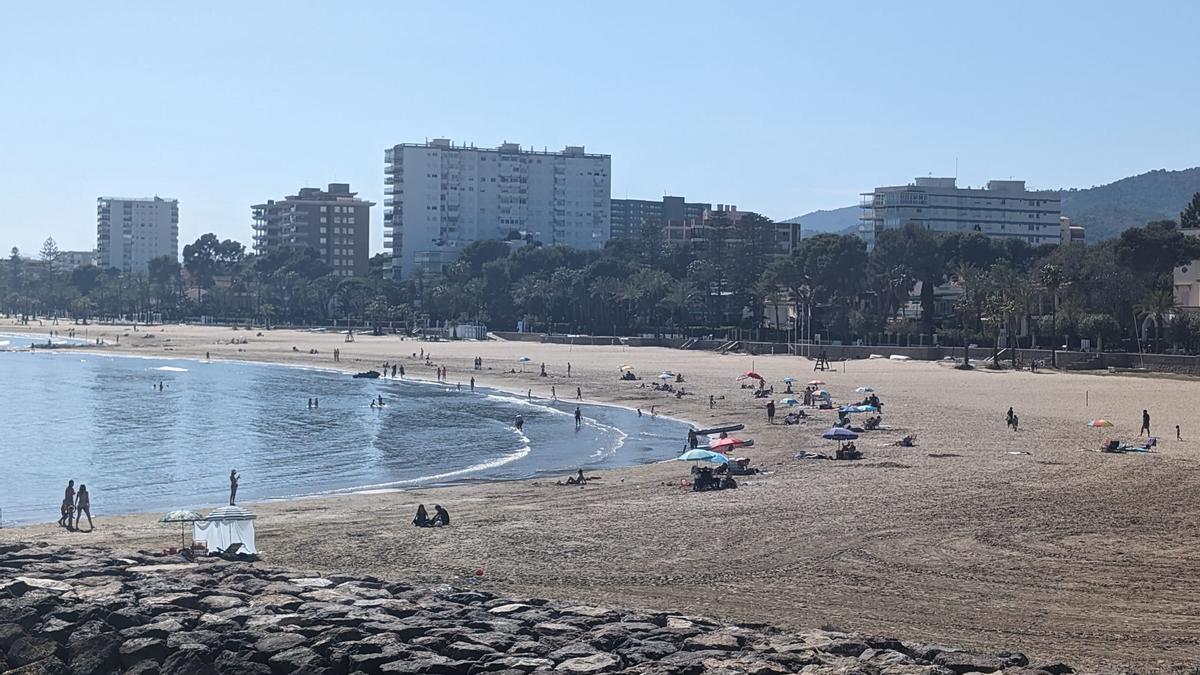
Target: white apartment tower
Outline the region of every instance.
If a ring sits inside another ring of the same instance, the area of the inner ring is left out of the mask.
[[[610,237],[611,156],[585,153],[583,146],[569,146],[560,152],[524,150],[516,143],[505,143],[494,150],[454,144],[448,139],[436,139],[422,144],[406,143],[385,150],[385,248],[391,248],[393,277],[400,280],[437,273],[456,259],[463,246],[479,240],[507,238],[514,232],[547,245],[560,244],[582,249],[601,249]]]
[[[96,264],[102,268],[116,268],[126,273],[145,273],[150,260],[164,255],[178,260],[178,201],[173,199],[100,197],[97,201],[97,233]]]
[[[1061,239],[1060,218],[1060,198],[1058,192],[1036,192],[1027,190],[1024,181],[1004,180],[989,181],[983,189],[957,187],[955,178],[928,178],[915,178],[914,183],[903,186],[881,187],[863,195],[859,234],[873,247],[876,234],[882,230],[899,228],[911,223],[940,232],[976,231],[993,238],[1017,238],[1034,245],[1059,243]]]

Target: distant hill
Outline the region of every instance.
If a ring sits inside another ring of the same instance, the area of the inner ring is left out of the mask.
[[[861,210],[859,206],[850,206],[832,210],[818,210],[783,222],[790,223],[800,223],[802,227],[802,236],[807,237],[822,233],[850,234],[857,231]]]
[[[1125,228],[1141,226],[1155,220],[1178,220],[1180,214],[1195,193],[1200,191],[1200,167],[1173,171],[1161,169],[1122,179],[1109,184],[1083,189],[1072,188],[1058,191],[1062,199],[1062,212],[1074,222],[1085,227],[1088,241],[1095,242],[1118,236]],[[860,209],[857,205],[831,210],[819,210],[784,221],[802,223],[804,237],[826,232],[851,234],[857,230]]]
[[[1088,241],[1094,242],[1118,236],[1124,229],[1143,225],[1151,221],[1168,219],[1178,221],[1179,215],[1195,193],[1200,192],[1200,167],[1176,171],[1158,170],[1122,179],[1106,185],[1084,189],[1060,190],[1063,214],[1085,227]]]

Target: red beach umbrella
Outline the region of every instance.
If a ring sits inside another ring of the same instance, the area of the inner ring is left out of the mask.
[[[710,443],[709,448],[713,451],[726,453],[734,447],[742,445],[746,442],[744,440],[726,437]]]
[[[764,379],[761,375],[754,371],[747,371],[741,375],[738,379],[748,379],[746,378],[755,379],[760,381],[764,381]]]

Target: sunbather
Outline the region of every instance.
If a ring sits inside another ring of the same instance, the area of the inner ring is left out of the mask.
[[[416,527],[430,527],[430,521],[425,507],[423,504],[419,504],[415,517],[412,522]]]

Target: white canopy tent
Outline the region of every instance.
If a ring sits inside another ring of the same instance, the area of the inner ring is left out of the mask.
[[[208,553],[222,552],[235,543],[241,544],[240,552],[256,555],[254,519],[258,516],[239,506],[223,506],[211,511],[205,519],[193,522],[193,539],[206,541]]]

